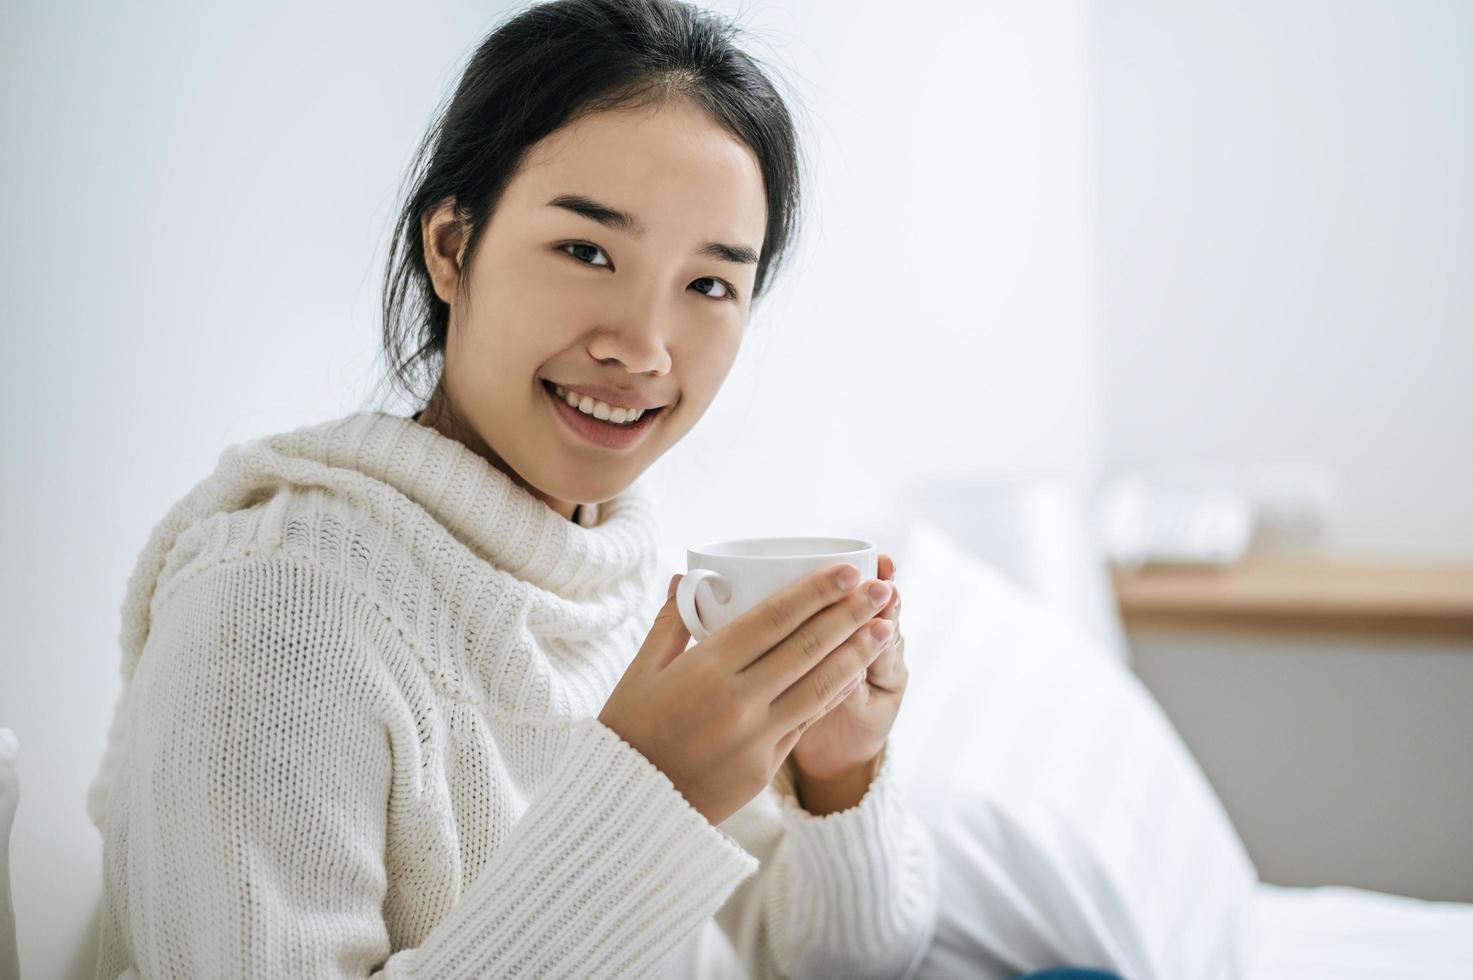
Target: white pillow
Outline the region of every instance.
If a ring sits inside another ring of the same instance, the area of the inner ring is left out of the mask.
[[[1130,670],[1067,622],[973,557],[935,526],[921,520],[912,526],[896,576],[910,682],[891,741],[908,799],[934,833],[942,871],[941,922],[921,977],[1001,977],[1066,964],[1107,969],[1133,980],[1209,980],[1238,977],[1257,872],[1217,797],[1161,709]]]

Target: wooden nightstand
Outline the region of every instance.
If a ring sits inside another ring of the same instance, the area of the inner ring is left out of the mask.
[[[1278,884],[1346,884],[1430,899],[1473,901],[1473,847],[1467,835],[1473,813],[1473,566],[1366,560],[1263,558],[1221,568],[1152,567],[1112,576],[1132,653],[1132,667],[1170,717],[1220,796],[1264,879]]]
[[[1123,618],[1130,629],[1161,626],[1227,628],[1305,628],[1334,631],[1424,633],[1473,637],[1473,565],[1334,559],[1281,560],[1255,559],[1227,567],[1148,566],[1134,572],[1115,572],[1112,580]]]

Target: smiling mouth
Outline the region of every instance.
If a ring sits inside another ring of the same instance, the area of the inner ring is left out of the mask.
[[[582,411],[569,404],[565,398],[557,393],[555,385],[546,379],[538,378],[544,389],[558,408],[583,422],[614,433],[634,433],[649,428],[670,406],[664,405],[644,411],[636,422],[628,423],[616,423]]]
[[[537,379],[543,386],[554,398],[566,401],[566,394],[559,392],[560,385],[548,379],[539,376]],[[668,407],[670,403],[642,409],[643,413],[647,414],[661,410]],[[581,400],[583,396],[582,393],[568,389],[566,393],[571,394]],[[626,411],[632,411],[627,408]]]

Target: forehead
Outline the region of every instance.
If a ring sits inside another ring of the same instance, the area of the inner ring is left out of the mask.
[[[680,100],[652,106],[590,114],[553,132],[530,149],[506,193],[522,203],[540,207],[559,194],[580,193],[636,215],[648,233],[691,237],[691,233],[728,236],[760,249],[766,222],[766,202],[760,165],[753,151],[692,103]]]

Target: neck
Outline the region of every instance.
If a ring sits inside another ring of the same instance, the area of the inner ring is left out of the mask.
[[[577,522],[578,504],[553,499],[529,483],[479,436],[472,427],[459,423],[442,386],[438,384],[427,405],[412,417],[416,423],[435,430],[467,447],[509,477],[517,484],[565,518]]]

